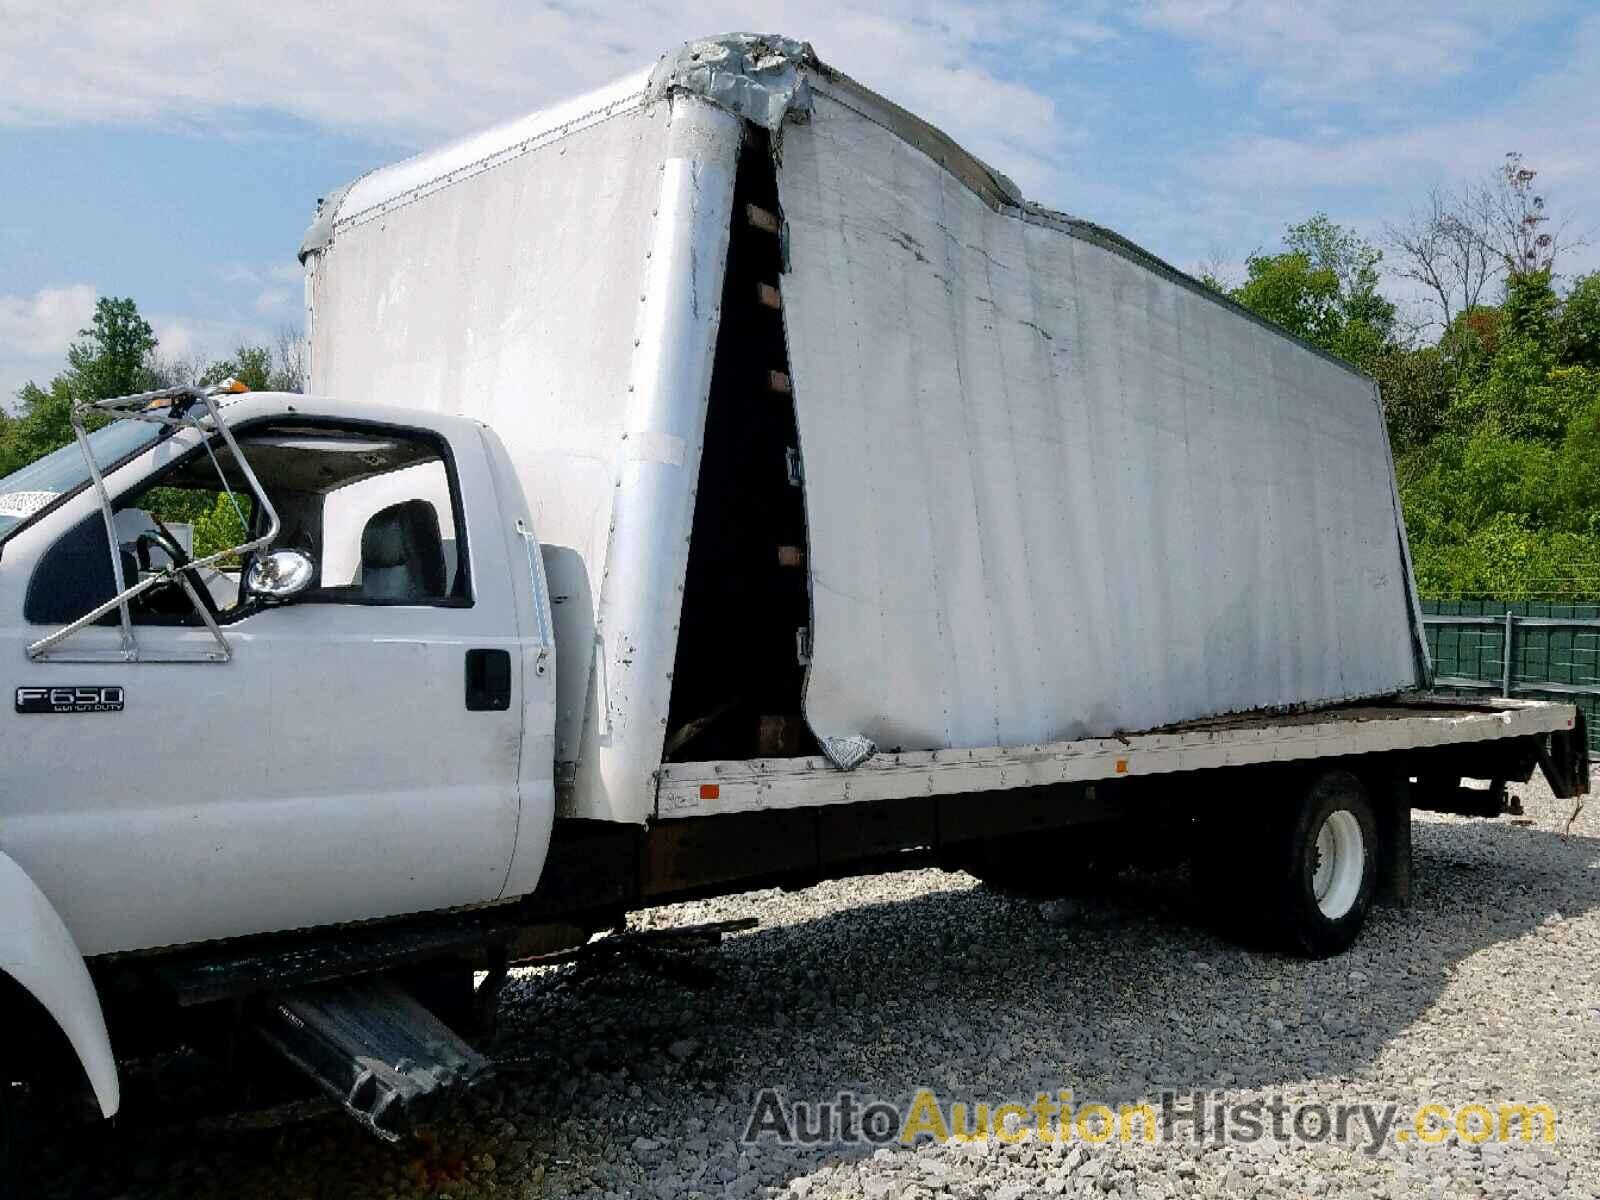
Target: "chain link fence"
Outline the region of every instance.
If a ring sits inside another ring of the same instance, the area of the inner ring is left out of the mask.
[[[1600,605],[1529,601],[1507,602],[1492,600],[1422,600],[1424,624],[1436,674],[1435,689],[1447,693],[1559,699],[1576,704],[1586,712],[1591,757],[1600,758]]]

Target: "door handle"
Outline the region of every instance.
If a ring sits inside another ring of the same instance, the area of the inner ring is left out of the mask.
[[[511,697],[511,665],[509,652],[501,649],[469,649],[465,656],[465,706],[468,711],[503,711],[509,708]]]

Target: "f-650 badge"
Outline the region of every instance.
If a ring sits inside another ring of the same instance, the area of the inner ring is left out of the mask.
[[[17,687],[15,694],[15,711],[19,714],[56,714],[122,712],[124,707],[124,689],[119,686],[72,686],[40,687]]]

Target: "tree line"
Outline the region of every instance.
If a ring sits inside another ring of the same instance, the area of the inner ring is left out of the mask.
[[[177,386],[207,386],[236,378],[252,390],[302,391],[305,380],[303,343],[297,331],[285,329],[273,344],[240,344],[231,356],[220,360],[171,358],[161,355],[158,338],[131,298],[106,297],[98,299],[92,320],[66,351],[66,367],[43,387],[30,380],[17,394],[17,410],[13,415],[0,406],[0,475],[6,475],[75,440],[70,415],[75,404]],[[167,524],[187,523],[193,527],[193,544],[197,558],[245,541],[245,519],[250,515],[250,498],[218,492],[157,488],[143,499],[144,506]],[[91,415],[85,424],[91,429],[105,422]]]
[[[226,359],[210,360],[202,356],[187,359],[164,356],[154,330],[131,298],[103,297],[97,301],[92,321],[67,348],[65,368],[43,386],[31,380],[18,391],[14,413],[0,405],[0,475],[5,475],[74,440],[70,418],[73,405],[174,386],[211,385],[235,377],[252,390],[302,391],[305,382],[304,351],[298,331],[286,328],[272,344],[243,343]]]
[[[1600,603],[1600,271],[1559,283],[1560,260],[1578,241],[1552,214],[1531,167],[1514,153],[1483,180],[1454,190],[1435,189],[1408,219],[1388,226],[1378,246],[1320,214],[1287,229],[1280,252],[1249,256],[1243,281],[1229,284],[1213,267],[1201,280],[1254,312],[1374,376],[1380,385],[1419,589],[1425,597]],[[1413,293],[1404,308],[1384,294],[1386,278]]]
[[[1374,376],[1380,385],[1419,589],[1425,597],[1600,602],[1600,271],[1559,284],[1559,261],[1575,240],[1549,210],[1533,169],[1513,153],[1483,180],[1451,190],[1435,188],[1407,219],[1387,227],[1379,246],[1319,213],[1287,229],[1279,252],[1248,257],[1243,280],[1227,282],[1215,268],[1201,271],[1202,282],[1306,341]],[[20,390],[16,414],[0,413],[0,475],[73,440],[69,416],[73,403],[187,383],[211,384],[233,376],[255,390],[300,391],[305,381],[301,338],[288,330],[272,345],[244,344],[222,361],[164,359],[153,330],[130,298],[103,298],[66,356],[66,368],[43,387],[31,382]],[[197,537],[209,522],[237,521],[233,509],[185,513],[175,496],[168,517],[197,521]],[[1413,294],[1399,305],[1383,289],[1396,281]],[[219,527],[207,543],[234,532]]]

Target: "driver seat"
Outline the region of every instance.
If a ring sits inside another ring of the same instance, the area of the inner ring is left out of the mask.
[[[445,598],[445,561],[437,513],[431,502],[415,498],[380,509],[364,525],[361,540],[361,592],[364,599],[393,602],[420,602]]]

